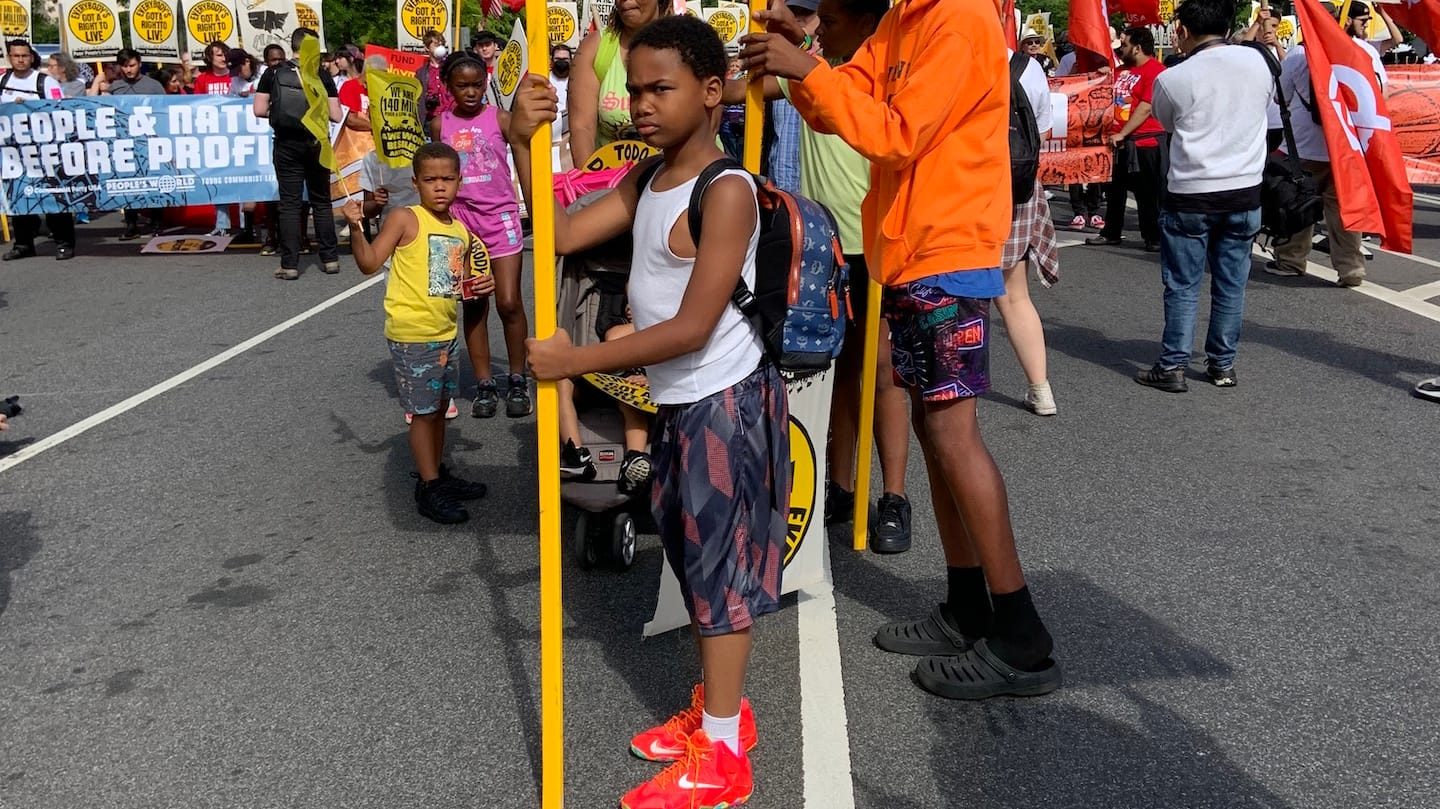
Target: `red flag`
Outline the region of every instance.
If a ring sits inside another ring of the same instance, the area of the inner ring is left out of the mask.
[[[1404,0],[1404,2],[1387,4],[1386,10],[1398,25],[1414,33],[1434,52],[1440,42],[1440,0]]]
[[[1119,0],[1117,4],[1120,10],[1125,16],[1126,24],[1132,27],[1155,25],[1161,25],[1162,21],[1159,14],[1158,0]]]
[[[1015,0],[1002,0],[1002,20],[1005,39],[1008,47],[1013,51],[1018,50],[1017,26]]]
[[[1114,66],[1114,51],[1105,0],[1069,0],[1069,34],[1071,43],[1077,50],[1077,69],[1091,71],[1102,65]]]
[[[1408,253],[1412,247],[1413,195],[1407,178],[1402,154],[1370,56],[1342,30],[1316,0],[1296,0],[1296,14],[1305,36],[1304,47],[1316,104],[1320,116],[1345,229],[1356,232],[1382,233],[1388,249]]]

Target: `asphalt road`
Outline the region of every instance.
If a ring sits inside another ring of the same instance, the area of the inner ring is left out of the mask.
[[[1440,267],[1381,253],[1370,265],[1371,294],[1253,272],[1234,390],[1213,389],[1194,376],[1190,394],[1174,396],[1136,386],[1128,377],[1155,359],[1162,318],[1157,259],[1133,248],[1066,247],[1058,287],[1033,291],[1045,321],[1060,416],[1043,420],[1019,408],[1025,384],[1004,339],[993,354],[996,390],[981,406],[983,431],[1008,481],[1013,518],[1036,598],[1054,633],[1068,684],[1049,698],[958,705],[925,695],[908,681],[910,664],[870,645],[877,622],[924,613],[942,594],[942,565],[918,451],[910,459],[916,547],[898,558],[856,554],[837,536],[832,559],[854,805],[868,809],[955,807],[1415,808],[1440,806],[1440,648],[1440,556],[1435,468],[1440,468],[1440,408],[1407,394],[1415,380],[1440,373],[1440,322],[1375,298],[1440,280]],[[0,806],[27,809],[202,807],[536,807],[539,773],[537,557],[533,419],[452,422],[456,465],[493,486],[468,525],[438,528],[413,514],[405,433],[381,336],[381,284],[362,290],[231,359],[0,475]],[[271,279],[274,260],[251,255],[140,257],[111,215],[84,229],[78,258],[62,265],[45,257],[0,265],[0,394],[21,393],[27,411],[0,440],[0,459],[202,362],[362,282],[350,263],[338,278],[311,270],[293,284]],[[645,536],[632,572],[565,570],[567,806],[606,807],[655,769],[627,756],[628,736],[682,704],[699,667],[683,633],[641,641],[661,561],[657,540]],[[834,746],[801,727],[795,598],[759,627],[750,691],[760,724],[754,807],[804,806],[802,745]],[[1440,205],[1417,202],[1417,253],[1440,261]]]

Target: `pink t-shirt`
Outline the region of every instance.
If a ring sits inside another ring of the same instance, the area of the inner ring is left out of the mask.
[[[473,118],[461,118],[452,111],[441,112],[441,140],[459,152],[461,163],[461,185],[453,206],[463,218],[467,214],[491,216],[501,212],[518,210],[508,159],[508,145],[499,126],[497,109],[491,104]]]

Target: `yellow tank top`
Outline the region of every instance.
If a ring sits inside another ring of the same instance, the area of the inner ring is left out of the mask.
[[[419,222],[418,234],[410,243],[397,247],[393,255],[384,303],[386,313],[385,336],[392,341],[406,343],[442,342],[452,339],[457,335],[457,301],[459,297],[459,283],[468,271],[470,234],[457,218],[445,225],[422,206],[409,206]]]

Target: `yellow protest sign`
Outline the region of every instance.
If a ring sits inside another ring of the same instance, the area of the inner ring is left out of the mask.
[[[191,59],[202,60],[205,48],[212,42],[219,41],[231,47],[239,47],[239,40],[234,9],[226,3],[215,0],[198,0],[185,6],[185,15],[187,38]]]
[[[0,0],[0,31],[7,40],[17,38],[30,39],[31,5],[30,0],[19,2],[15,0]]]
[[[295,27],[307,28],[316,32],[319,39],[322,43],[326,41],[325,37],[322,4],[317,0],[310,2],[295,2]]]
[[[494,73],[495,79],[500,95],[500,106],[507,110],[511,108],[521,80],[526,72],[528,61],[528,48],[523,23],[517,18],[510,40],[497,59]]]
[[[416,151],[425,141],[422,108],[423,89],[415,75],[367,68],[365,79],[370,102],[369,113],[373,137],[379,159],[391,168],[402,168],[410,164]]]
[[[141,0],[130,7],[131,45],[145,61],[175,60],[179,59],[178,32],[175,6],[166,0]]]
[[[744,7],[736,4],[726,3],[717,7],[704,10],[705,20],[716,32],[724,43],[728,46],[737,45],[739,40],[748,30],[748,15]]]
[[[112,59],[117,51],[122,47],[118,18],[118,9],[106,0],[80,0],[63,6],[62,19],[62,37],[66,50],[77,60],[84,61]]]
[[[639,162],[655,154],[656,150],[639,140],[622,140],[613,142],[601,147],[588,157],[582,165],[585,171],[599,171],[605,169],[618,168],[622,166]]]
[[[547,7],[547,28],[548,40],[552,47],[557,45],[564,44],[574,48],[578,46],[580,39],[580,32],[577,8],[574,2],[551,2]]]
[[[451,23],[451,8],[449,3],[444,0],[397,0],[397,46],[399,50],[420,52],[424,51],[422,39],[427,31],[433,30],[449,37],[447,33]]]

